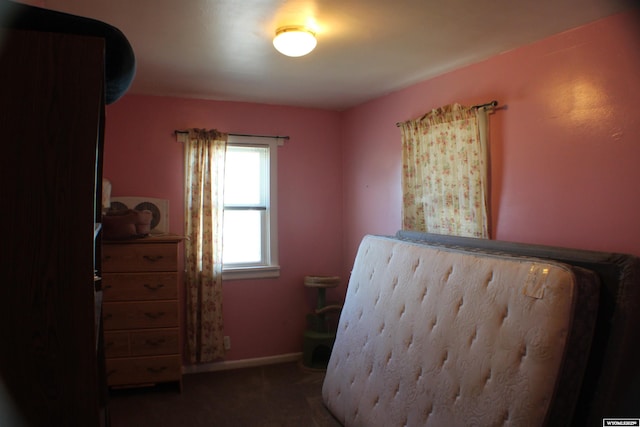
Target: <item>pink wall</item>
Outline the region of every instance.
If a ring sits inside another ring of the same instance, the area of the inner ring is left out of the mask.
[[[315,294],[303,286],[303,275],[316,274],[339,275],[342,263],[341,248],[342,178],[338,113],[320,110],[240,103],[128,95],[107,108],[104,174],[112,183],[114,196],[128,195],[167,198],[170,202],[170,231],[177,234],[183,233],[183,146],[174,139],[173,130],[191,127],[215,128],[225,132],[291,136],[278,150],[279,255],[282,275],[279,279],[228,281],[223,284],[225,334],[231,336],[232,350],[227,353],[227,360],[270,356],[301,351],[301,338],[305,325],[305,314],[315,306]]]
[[[393,234],[401,225],[401,167],[400,132],[394,123],[418,117],[433,108],[456,102],[470,106],[496,99],[504,107],[491,116],[492,195],[493,235],[496,239],[640,254],[640,86],[638,79],[640,68],[640,35],[637,13],[618,15],[491,58],[485,61],[432,79],[349,110],[343,115],[344,230],[344,272],[349,271],[359,242],[364,234]]]
[[[269,356],[300,351],[304,316],[314,303],[314,296],[301,285],[305,274],[340,274],[346,283],[360,239],[366,234],[393,234],[399,228],[401,205],[400,174],[400,133],[394,123],[417,117],[431,109],[454,102],[471,105],[497,99],[504,108],[491,115],[492,205],[494,237],[498,239],[640,254],[640,189],[640,141],[640,87],[637,83],[640,56],[637,14],[624,14],[602,20],[421,83],[341,113],[290,107],[128,95],[107,109],[105,175],[113,181],[113,195],[142,195],[168,198],[171,202],[171,230],[182,233],[182,146],[173,138],[173,130],[191,127],[216,128],[226,132],[291,135],[291,140],[279,149],[279,236],[282,273],[280,279],[225,282],[224,287],[225,334],[231,336],[233,347],[226,360]]]

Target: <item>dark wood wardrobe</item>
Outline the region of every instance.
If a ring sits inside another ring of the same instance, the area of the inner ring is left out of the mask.
[[[100,318],[100,234],[103,127],[105,110],[104,42],[101,38],[33,31],[0,30],[0,196],[2,201],[0,221],[0,426],[99,426],[108,424]]]

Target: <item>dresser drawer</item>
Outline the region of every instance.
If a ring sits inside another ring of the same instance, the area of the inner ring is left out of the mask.
[[[130,356],[129,333],[127,332],[122,332],[104,332],[104,341],[105,357],[119,357]]]
[[[102,265],[104,272],[177,271],[177,248],[175,244],[155,243],[145,243],[137,244],[133,243],[123,244],[111,244],[103,245]]]
[[[106,359],[107,383],[111,386],[137,384],[150,384],[159,382],[176,381],[181,379],[181,363],[179,354],[169,356],[137,357],[128,358],[112,359]]]
[[[110,358],[115,357],[142,356],[163,355],[180,354],[179,339],[179,331],[176,327],[170,329],[166,329],[135,331],[109,331],[105,332],[105,355]]]
[[[164,299],[177,299],[177,284],[178,274],[175,272],[158,272],[154,273],[104,273],[102,277],[103,301],[149,300]]]
[[[150,302],[105,302],[103,305],[103,322],[105,331],[113,330],[176,327],[178,326],[178,306],[177,301],[154,301]]]
[[[136,356],[144,356],[170,354],[179,354],[179,333],[178,329],[162,329],[164,330],[142,331],[131,332],[130,337],[131,355]]]

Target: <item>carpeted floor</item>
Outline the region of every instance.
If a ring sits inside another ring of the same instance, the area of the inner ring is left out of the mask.
[[[341,426],[322,405],[321,390],[324,373],[305,370],[296,362],[207,373],[184,375],[182,393],[174,383],[148,388],[112,390],[110,394],[109,407],[112,427],[295,427],[336,427]]]

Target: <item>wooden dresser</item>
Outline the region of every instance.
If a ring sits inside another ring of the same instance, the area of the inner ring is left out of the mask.
[[[180,312],[178,292],[178,246],[182,239],[178,236],[162,236],[115,242],[103,242],[103,311],[107,380],[109,386],[137,386],[176,381],[181,389],[182,376],[181,369],[182,362],[180,336]]]

